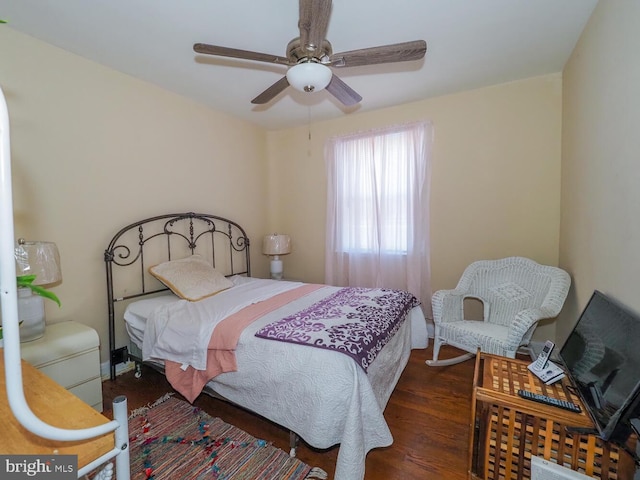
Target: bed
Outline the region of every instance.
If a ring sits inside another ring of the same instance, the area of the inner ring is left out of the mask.
[[[426,323],[420,307],[411,294],[383,289],[344,289],[337,287],[252,278],[250,267],[250,241],[243,228],[236,222],[211,214],[180,213],[157,216],[132,223],[116,234],[105,251],[109,316],[109,345],[111,353],[111,377],[115,377],[117,364],[129,359],[148,362],[165,373],[176,389],[190,401],[203,391],[249,410],[286,428],[315,448],[324,449],[340,444],[335,475],[336,480],[359,480],[364,478],[366,453],[372,449],[390,445],[393,440],[383,415],[383,411],[407,362],[412,348],[426,348],[428,341]],[[200,264],[203,260],[221,276],[226,285],[214,295],[207,295],[208,290],[187,292],[197,301],[186,300],[175,284],[186,280],[196,291],[203,282],[190,282],[191,274],[185,275],[183,263]],[[379,316],[395,310],[396,320],[390,321],[384,334],[370,322],[385,323]],[[353,347],[351,340],[357,336],[366,337],[373,346],[364,353]],[[231,334],[222,334],[223,328],[237,331],[235,340]],[[342,314],[348,315],[349,322],[336,320]],[[343,333],[346,324],[352,325],[347,336]],[[355,305],[355,298],[365,303]]]

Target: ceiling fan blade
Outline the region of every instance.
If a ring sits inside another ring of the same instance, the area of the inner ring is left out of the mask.
[[[330,59],[332,67],[349,67],[416,60],[424,57],[427,48],[425,40],[418,40],[407,42],[362,49],[339,53],[332,55]]]
[[[299,18],[300,44],[305,52],[313,55],[316,51],[321,48],[326,35],[332,3],[331,0],[299,0]]]
[[[285,76],[265,90],[251,101],[252,104],[266,104],[287,88],[289,86],[289,82]]]
[[[196,43],[193,48],[196,53],[219,56],[250,60],[287,65],[291,64],[288,58],[282,57],[275,55],[243,50],[219,46],[211,45],[200,43]]]
[[[352,106],[358,103],[362,100],[361,96],[334,74],[330,82],[326,88],[326,90],[339,100],[344,106]]]

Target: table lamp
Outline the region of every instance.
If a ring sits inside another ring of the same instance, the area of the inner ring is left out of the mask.
[[[289,235],[281,235],[274,233],[275,234],[266,235],[263,240],[263,252],[264,254],[272,257],[270,264],[270,269],[271,279],[280,280],[283,278],[283,264],[279,257],[280,255],[284,255],[291,252],[291,243]]]
[[[39,241],[26,241],[20,238],[15,249],[16,269],[16,275],[36,275],[32,285],[43,286],[49,286],[59,283],[62,279],[58,249],[55,243]],[[44,299],[40,295],[34,294],[30,288],[21,286],[18,290],[18,311],[20,324],[20,342],[32,341],[42,337],[45,331],[45,316]]]

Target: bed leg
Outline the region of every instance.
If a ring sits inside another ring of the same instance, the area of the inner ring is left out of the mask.
[[[296,457],[296,451],[299,440],[298,436],[295,432],[291,431],[290,432],[290,457]]]
[[[136,379],[138,379],[142,377],[141,364],[142,363],[136,362],[135,365],[135,371],[134,375]]]

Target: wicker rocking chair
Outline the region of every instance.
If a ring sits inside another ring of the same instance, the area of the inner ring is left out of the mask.
[[[466,268],[456,288],[452,290],[441,290],[434,293],[432,300],[435,327],[433,359],[425,362],[430,366],[442,366],[455,364],[474,357],[477,350],[513,358],[520,347],[528,345],[539,320],[556,317],[561,310],[569,290],[571,280],[568,274],[560,268],[542,265],[523,257],[511,257],[498,260],[476,261]],[[464,301],[467,297],[480,300],[483,305],[483,318],[478,320],[464,319]],[[442,344],[448,344],[469,352],[451,359],[438,360],[439,351]]]

